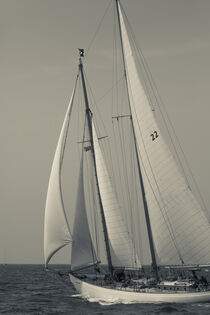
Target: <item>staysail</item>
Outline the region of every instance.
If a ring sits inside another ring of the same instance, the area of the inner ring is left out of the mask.
[[[210,226],[197,201],[180,172],[171,153],[162,136],[157,124],[144,89],[140,81],[136,66],[123,15],[118,2],[122,35],[122,39],[126,70],[130,105],[141,166],[146,196],[150,217],[153,236],[157,253],[161,263],[168,264],[194,264],[210,262]]]
[[[95,156],[96,164],[96,168],[99,188],[105,217],[110,245],[112,261],[113,266],[137,267],[141,267],[139,259],[135,253],[131,238],[129,234],[123,219],[119,205],[114,192],[112,186],[101,150],[99,144],[94,125],[92,120],[93,141]]]
[[[61,184],[61,169],[63,160],[63,156],[70,118],[72,110],[72,105],[76,88],[76,84],[65,116],[65,117],[59,138],[53,162],[50,176],[47,195],[45,212],[44,235],[44,251],[45,261],[46,267],[49,262],[52,256],[61,248],[68,244],[71,240],[70,231],[66,216],[62,197]]]
[[[93,263],[96,262],[96,256],[95,251],[93,247],[89,230],[88,221],[86,212],[85,197],[84,191],[83,168],[83,148],[82,151],[82,155],[80,165],[80,170],[78,186],[77,195],[77,199],[75,217],[73,228],[72,243],[71,266],[72,271],[76,270]]]

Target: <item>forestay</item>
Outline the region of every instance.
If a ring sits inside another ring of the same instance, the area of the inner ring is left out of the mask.
[[[45,261],[46,267],[49,262],[51,258],[59,249],[68,244],[71,240],[70,231],[65,212],[62,195],[61,186],[61,169],[63,160],[63,156],[65,145],[69,124],[76,87],[76,84],[73,92],[64,120],[57,146],[52,166],[49,182],[46,203],[45,213],[44,234],[44,251]]]
[[[131,238],[129,234],[125,224],[122,216],[120,207],[117,200],[114,192],[112,186],[106,167],[105,163],[99,144],[95,128],[92,122],[93,140],[94,148],[96,164],[96,168],[99,188],[105,217],[110,245],[112,262],[113,266],[138,267],[142,267],[139,260],[135,253]]]
[[[148,100],[138,75],[132,50],[125,24],[124,18],[119,5],[123,44],[126,69],[130,104],[138,150],[149,211],[153,236],[157,253],[161,263],[168,264],[181,264],[179,263],[191,264],[206,263],[210,261],[210,227],[198,203],[180,172],[169,149],[166,145],[156,122]]]

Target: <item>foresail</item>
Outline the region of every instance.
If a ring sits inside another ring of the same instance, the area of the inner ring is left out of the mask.
[[[76,208],[75,219],[73,227],[73,233],[72,237],[73,241],[72,243],[71,266],[71,270],[76,270],[86,266],[97,261],[95,251],[92,245],[92,242],[89,230],[88,221],[86,212],[85,197],[84,192],[83,169],[83,150],[82,155],[80,167],[79,184],[78,182],[77,199]]]
[[[66,139],[72,108],[76,86],[75,86],[65,117],[59,138],[53,162],[50,176],[47,195],[45,212],[44,233],[44,251],[45,261],[46,267],[51,258],[59,249],[68,244],[71,240],[70,235],[70,231],[66,216],[62,197],[61,184],[61,170]]]
[[[107,228],[108,236],[111,247],[111,256],[113,266],[138,267],[142,267],[134,249],[131,238],[129,234],[123,219],[121,212],[120,207],[114,193],[110,179],[106,167],[100,147],[93,122],[92,121],[93,140],[96,163],[96,168],[98,180],[99,189],[101,197]]]
[[[206,263],[210,262],[210,227],[208,222],[199,205],[178,168],[173,157],[162,136],[139,78],[136,67],[122,12],[119,5],[123,44],[130,103],[131,110],[140,161],[151,223],[154,242],[161,263],[166,264],[191,264]]]

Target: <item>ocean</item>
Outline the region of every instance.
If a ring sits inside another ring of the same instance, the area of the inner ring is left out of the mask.
[[[210,303],[198,304],[190,304],[188,305],[182,304],[120,304],[102,305],[97,302],[90,302],[82,299],[75,291],[68,278],[64,276],[60,277],[53,273],[46,272],[43,265],[11,265],[0,265],[0,314],[22,315],[29,314],[39,315],[44,314],[55,314],[62,315],[66,314],[79,315],[83,315],[96,314],[100,315],[107,314],[113,314],[120,315],[124,314],[131,315],[137,314],[146,315],[161,314],[165,315],[170,314],[204,314],[210,314]],[[68,270],[66,266],[53,266],[53,268],[65,275]]]

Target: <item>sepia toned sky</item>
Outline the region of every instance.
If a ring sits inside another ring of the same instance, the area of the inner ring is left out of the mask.
[[[0,0],[0,110],[1,166],[0,189],[0,263],[43,263],[43,229],[45,200],[51,164],[62,122],[73,87],[77,71],[78,56],[77,47],[90,48],[88,55],[88,73],[91,79],[91,88],[98,91],[97,98],[104,94],[103,88],[106,84],[106,64],[110,58],[111,48],[109,40],[110,24],[109,19],[111,15],[107,16],[108,22],[104,22],[97,36],[103,39],[98,46],[92,41],[97,28],[110,0]],[[134,30],[136,38],[148,63],[154,79],[198,185],[210,212],[210,187],[209,183],[210,173],[210,53],[210,0],[122,0],[128,18]],[[55,258],[55,262],[68,262],[68,250],[60,257]],[[101,76],[94,79],[94,74],[100,71]]]

